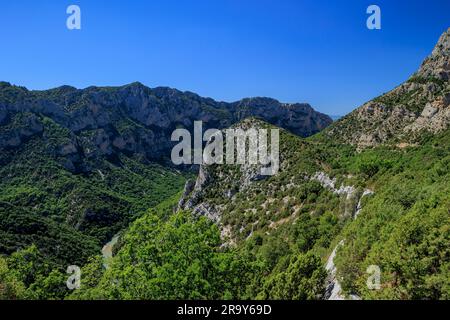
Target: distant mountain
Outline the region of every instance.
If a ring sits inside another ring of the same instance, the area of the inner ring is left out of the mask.
[[[258,117],[270,123],[284,128],[300,136],[306,137],[316,133],[331,124],[331,118],[315,111],[307,104],[285,104],[269,98],[249,98],[233,103],[218,102],[208,98],[203,98],[193,93],[167,88],[159,88],[151,89],[139,83],[135,83],[121,87],[92,87],[80,90],[67,86],[45,91],[31,91],[2,82],[0,88],[0,149],[15,149],[36,135],[47,140],[50,125],[59,131],[59,143],[48,148],[48,152],[60,159],[65,168],[73,172],[85,172],[90,170],[90,161],[103,157],[115,161],[119,153],[128,154],[139,154],[148,160],[159,161],[168,158],[173,144],[170,140],[172,131],[181,127],[192,129],[194,121],[204,121],[204,129],[213,128],[222,129],[250,116]]]
[[[330,118],[334,121],[336,121],[343,117],[344,116],[338,115],[330,115]]]

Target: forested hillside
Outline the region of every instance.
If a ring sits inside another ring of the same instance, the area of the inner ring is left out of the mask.
[[[324,268],[326,259],[338,242],[344,240],[335,260],[344,292],[364,298],[415,299],[444,299],[449,297],[448,250],[450,243],[449,199],[450,131],[424,139],[419,146],[404,149],[383,147],[357,152],[355,147],[344,146],[331,143],[323,144],[312,139],[304,140],[285,132],[281,136],[282,150],[295,150],[299,152],[285,153],[280,174],[262,181],[254,182],[249,187],[239,188],[240,184],[230,185],[228,181],[240,181],[241,172],[217,166],[207,168],[209,183],[199,201],[211,210],[219,210],[220,220],[216,225],[201,215],[184,211],[174,214],[180,195],[148,212],[125,233],[116,249],[116,254],[109,268],[105,273],[100,258],[85,267],[92,276],[85,279],[87,285],[73,294],[71,298],[146,299],[167,299],[192,298],[212,299],[225,298],[316,299],[324,297],[327,274]],[[382,271],[382,289],[377,291],[368,290],[366,269],[370,265],[379,265]],[[256,120],[247,120],[257,126],[268,126]],[[365,190],[371,190],[375,193],[363,197]],[[230,199],[228,189],[235,191]]]

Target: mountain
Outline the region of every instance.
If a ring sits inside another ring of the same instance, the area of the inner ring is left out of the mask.
[[[313,253],[320,256],[330,273],[322,297],[327,298],[361,297],[367,299],[436,299],[449,297],[449,258],[450,232],[449,190],[450,138],[449,30],[443,34],[430,57],[426,59],[417,73],[393,91],[366,104],[314,136],[304,139],[282,130],[280,136],[280,172],[274,176],[261,177],[257,166],[202,165],[196,183],[188,183],[178,208],[209,218],[219,226],[224,244],[239,248],[267,267],[261,275],[265,282],[255,296],[275,299],[292,298],[278,284],[298,255]],[[372,264],[382,269],[382,283],[380,291],[368,290],[366,284],[367,276],[366,269]],[[271,126],[257,119],[248,119],[235,126],[242,128],[267,128]]]
[[[33,244],[56,265],[84,264],[88,257],[100,251],[100,247],[117,233],[125,228],[143,212],[178,193],[192,173],[177,170],[170,161],[172,130],[182,127],[192,130],[194,120],[202,120],[205,128],[224,128],[249,116],[257,116],[302,136],[312,135],[333,122],[328,116],[315,112],[308,104],[283,104],[270,98],[253,98],[231,103],[219,102],[190,93],[168,88],[150,89],[139,83],[118,87],[92,87],[81,90],[68,86],[42,91],[32,91],[1,81],[0,86],[0,221],[0,254],[9,254]],[[73,248],[79,248],[78,258],[73,258]]]
[[[342,118],[342,116],[340,115],[330,115],[330,116],[334,122],[335,121],[336,121]]]
[[[43,100],[69,108],[59,115],[27,110],[21,117],[4,116],[3,130],[10,141],[2,155],[2,200],[7,203],[0,221],[1,231],[8,236],[11,255],[0,259],[0,288],[8,288],[8,297],[91,299],[348,299],[450,299],[450,131],[448,113],[449,76],[448,45],[449,30],[443,34],[432,54],[409,80],[392,91],[366,104],[319,132],[306,138],[297,126],[314,124],[318,130],[320,114],[304,119],[310,112],[298,105],[284,105],[263,97],[231,104],[217,103],[167,89],[145,89],[139,84],[118,88],[94,88],[83,91],[88,97],[72,100],[59,91],[81,93],[70,87],[56,89],[56,99],[47,91]],[[273,176],[261,176],[261,165],[201,165],[197,176],[165,166],[159,151],[166,150],[164,135],[176,126],[191,127],[190,109],[200,113],[207,124],[218,128],[279,129],[280,170]],[[83,248],[81,288],[72,292],[59,289],[61,274],[42,264],[41,252],[70,264],[70,250],[78,241]],[[88,257],[100,240],[105,240],[121,230],[107,267],[100,255]],[[116,137],[130,141],[136,131],[149,138],[120,149]],[[23,98],[16,96],[7,103],[17,109],[29,104],[25,93]],[[50,238],[61,239],[67,234],[71,244],[47,247]],[[150,104],[159,101],[157,112],[146,113],[137,107]],[[129,136],[119,130],[118,115],[124,115]],[[70,141],[75,141],[71,158],[60,153]],[[156,152],[148,155],[144,146],[160,141]],[[15,92],[25,90],[6,85],[5,101]],[[47,230],[55,232],[55,222],[65,227],[59,234],[47,236]],[[10,248],[20,249],[31,243],[38,245],[15,252]],[[35,216],[42,217],[41,224],[33,223]],[[42,93],[32,92],[33,101]],[[56,130],[40,130],[45,125]],[[380,271],[378,284],[374,271]],[[265,118],[258,110],[268,112]],[[142,116],[132,115],[136,109]],[[79,120],[71,120],[74,113]],[[65,164],[68,158],[73,166]]]
[[[431,55],[424,61],[419,70],[404,83],[393,90],[365,104],[343,118],[323,132],[327,139],[335,139],[343,143],[348,143],[363,148],[371,147],[386,143],[403,147],[414,144],[425,133],[440,133],[449,127],[450,119],[450,90],[449,86],[450,70],[450,28],[440,38]]]
[[[60,131],[58,138],[62,140],[49,151],[69,170],[76,173],[90,171],[90,160],[102,157],[116,162],[118,154],[138,154],[149,160],[161,162],[168,159],[173,144],[170,140],[173,130],[180,127],[192,130],[194,121],[203,121],[204,129],[215,128],[222,129],[250,116],[255,116],[275,125],[285,128],[300,136],[309,136],[323,129],[332,122],[331,118],[315,111],[307,104],[284,104],[269,98],[251,98],[232,103],[219,102],[190,93],[168,88],[149,89],[138,82],[121,87],[88,88],[80,90],[67,86],[45,91],[32,91],[3,82],[0,85],[0,122],[1,128],[0,149],[13,149],[35,136],[45,137],[50,124]]]
[[[248,199],[269,201],[278,191],[277,200],[285,199],[287,203],[293,191],[286,192],[296,185],[295,180],[300,179],[304,181],[301,185],[310,180],[319,180],[318,171],[325,171],[334,165],[341,166],[338,162],[343,156],[347,157],[355,151],[360,151],[369,146],[361,142],[367,137],[376,135],[379,139],[373,141],[372,147],[397,147],[402,139],[412,139],[411,135],[403,134],[414,128],[419,132],[425,131],[435,134],[446,132],[450,125],[450,104],[450,59],[450,29],[442,35],[431,56],[425,60],[420,69],[407,83],[403,84],[386,95],[365,104],[340,120],[332,124],[320,133],[305,140],[282,131],[281,135],[280,158],[281,156],[280,173],[275,177],[267,177],[261,182],[254,178],[256,170],[250,166],[239,166],[237,171],[234,166],[206,165],[201,166],[199,175],[195,184],[188,185],[185,191],[185,198],[180,201],[181,208],[193,210],[223,223],[223,219],[229,213],[228,206],[241,215],[242,209],[236,204],[237,196],[242,197],[243,205],[247,207],[256,205],[245,203]],[[247,237],[259,224],[250,226],[243,222],[248,219],[236,219],[233,230]],[[266,127],[270,125],[257,119],[247,119],[236,126],[242,129]],[[402,105],[393,104],[392,108],[377,102],[393,95],[406,103]],[[429,79],[422,85],[413,85],[417,90],[414,96],[402,88],[411,87],[411,79],[419,79]],[[406,110],[414,105],[419,110],[414,121],[407,114],[394,111],[400,108]],[[422,121],[425,114],[434,106],[436,111],[426,121]],[[426,93],[426,101],[414,99],[424,99],[422,90],[431,87],[436,89]],[[426,141],[428,135],[414,137],[416,143]],[[331,185],[331,180],[322,179],[322,183]],[[341,178],[350,182],[356,178],[352,176],[351,178]],[[280,209],[280,202],[273,206]],[[273,187],[264,181],[272,181]],[[384,115],[380,115],[379,111],[383,109]],[[337,149],[343,155],[335,154]],[[250,191],[253,187],[260,191]],[[225,229],[229,230],[228,225],[223,225]],[[394,120],[398,125],[391,125]],[[416,126],[422,122],[420,129]],[[261,211],[258,207],[254,213]],[[273,180],[281,180],[274,184]],[[247,192],[254,192],[250,196]]]

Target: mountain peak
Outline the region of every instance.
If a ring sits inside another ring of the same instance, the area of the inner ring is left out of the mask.
[[[7,87],[11,87],[11,83],[3,81],[0,81],[0,88]]]
[[[440,38],[433,51],[432,56],[436,56],[441,55],[449,56],[450,54],[450,28],[448,28],[448,30],[442,34]]]
[[[450,27],[447,31],[442,34],[434,49],[432,53],[423,63],[417,74],[422,77],[427,78],[434,78],[446,81],[450,80]]]
[[[399,146],[415,144],[422,139],[422,132],[436,133],[441,132],[450,127],[450,93],[449,89],[450,71],[450,28],[442,34],[431,55],[425,59],[420,68],[409,80],[387,93],[365,104],[331,126],[326,132],[335,139],[354,145],[361,149],[385,143],[390,143]]]
[[[143,88],[147,88],[144,84],[138,81],[134,81],[136,82],[133,82],[123,86],[124,87],[128,87]]]

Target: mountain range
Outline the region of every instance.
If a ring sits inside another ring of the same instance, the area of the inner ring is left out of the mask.
[[[308,104],[284,104],[270,98],[252,98],[233,103],[220,102],[167,88],[150,89],[138,83],[120,87],[89,88],[81,90],[66,86],[46,91],[31,91],[5,83],[0,83],[0,234],[2,241],[0,245],[0,284],[9,290],[0,290],[0,296],[33,298],[112,299],[450,299],[450,28],[442,35],[432,53],[406,82],[367,103],[333,123],[330,117],[316,112]],[[203,120],[207,128],[280,128],[280,171],[274,176],[260,177],[258,165],[201,165],[197,175],[186,168],[175,168],[167,159],[173,144],[169,139],[173,129],[182,127],[191,130],[195,120]],[[71,293],[61,287],[62,271],[71,263],[83,266],[82,288]],[[106,268],[100,253],[101,246],[115,235],[117,242]],[[380,271],[380,281],[374,290],[367,285],[373,266]],[[39,271],[32,274],[23,267],[28,262]]]
[[[34,136],[42,137],[45,142],[49,130],[44,121],[51,121],[54,126],[65,133],[59,137],[63,141],[48,152],[55,157],[59,157],[65,168],[72,172],[81,172],[90,171],[89,164],[90,159],[107,158],[114,160],[119,153],[140,155],[149,160],[160,162],[167,159],[173,144],[170,140],[171,134],[176,128],[185,128],[192,130],[194,121],[202,121],[205,129],[213,128],[222,129],[251,116],[258,117],[270,123],[287,129],[300,136],[309,136],[320,131],[332,122],[331,118],[313,110],[309,104],[285,104],[269,98],[249,98],[233,103],[218,102],[208,98],[203,98],[193,93],[163,87],[151,89],[139,83],[134,83],[121,87],[92,87],[81,90],[66,86],[44,91],[32,91],[3,82],[0,85],[0,124],[2,128],[0,139],[0,148],[5,149],[17,148]]]

